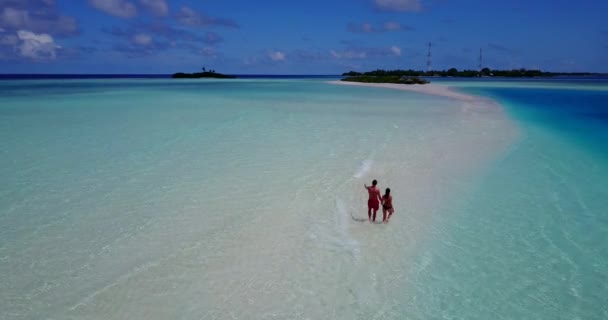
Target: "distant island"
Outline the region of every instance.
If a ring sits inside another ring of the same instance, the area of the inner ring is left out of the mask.
[[[202,71],[204,72],[192,73],[176,73],[172,75],[172,78],[183,79],[193,79],[206,78],[229,79],[233,79],[237,77],[235,76],[218,73],[214,70],[207,70],[203,66]]]
[[[484,68],[480,71],[474,70],[459,70],[455,68],[451,68],[451,69],[439,71],[418,71],[410,69],[408,70],[377,70],[363,73],[352,71],[342,74],[346,77],[409,77],[466,77],[470,78],[477,77],[497,77],[520,78],[547,77],[564,76],[598,76],[598,73],[568,73],[546,72],[539,70],[516,69],[510,70],[492,70],[488,68]]]
[[[429,81],[418,77],[412,76],[399,76],[393,75],[385,76],[363,75],[357,76],[350,76],[342,79],[341,81],[349,82],[372,83],[389,83],[410,85],[419,84],[426,84],[430,83]]]

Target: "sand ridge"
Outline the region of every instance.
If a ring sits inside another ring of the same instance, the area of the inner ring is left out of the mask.
[[[330,81],[329,84],[344,85],[357,86],[383,88],[401,90],[446,97],[466,102],[476,102],[480,100],[486,100],[486,99],[472,95],[465,94],[455,91],[449,87],[435,84],[417,85],[410,85],[386,83],[364,83],[340,81]]]

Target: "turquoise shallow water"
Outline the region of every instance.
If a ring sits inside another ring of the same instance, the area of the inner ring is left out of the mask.
[[[520,83],[461,83],[460,90],[494,98],[504,104],[504,110],[492,106],[473,108],[457,101],[395,90],[334,86],[319,80],[284,80],[192,81],[120,80],[0,81],[0,319],[56,319],[216,319],[354,318],[419,319],[602,319],[608,317],[608,218],[606,214],[608,165],[605,132],[606,84],[545,84],[525,87]],[[394,190],[397,214],[389,226],[365,224],[365,193],[361,184],[374,178]]]
[[[436,297],[438,309],[443,304],[445,315],[464,318],[561,319],[603,319],[608,317],[608,189],[606,182],[608,171],[608,82],[600,81],[587,85],[588,81],[547,81],[527,86],[521,83],[446,83],[462,91],[491,97],[505,105],[511,117],[517,121],[521,136],[504,157],[496,161],[471,193],[461,199],[457,210],[443,222],[446,231],[442,241],[438,241],[429,254],[437,259],[429,273],[430,291],[443,292]],[[444,301],[460,301],[450,306]]]

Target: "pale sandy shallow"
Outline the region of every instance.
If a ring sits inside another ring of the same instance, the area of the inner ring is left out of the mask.
[[[104,93],[76,103],[88,106],[87,110],[109,106],[136,106],[124,121],[109,115],[105,122],[75,122],[84,125],[56,139],[72,146],[88,146],[102,134],[104,141],[119,141],[119,147],[107,147],[116,152],[128,150],[129,157],[102,157],[111,153],[94,146],[83,159],[64,171],[44,169],[47,179],[33,176],[30,181],[59,181],[66,198],[57,219],[46,223],[13,247],[0,244],[0,274],[7,275],[0,282],[0,319],[375,319],[432,318],[443,306],[426,287],[427,266],[437,263],[427,252],[449,232],[440,219],[454,213],[453,199],[467,194],[474,178],[506,150],[516,137],[517,129],[499,105],[485,98],[459,94],[438,86],[395,87],[389,89],[422,90],[439,98],[406,92],[387,92],[381,88],[363,92],[363,88],[335,88],[335,94],[316,94],[325,84],[290,83],[300,93],[277,94],[273,83],[254,86],[266,96],[253,95],[250,87],[229,86],[226,90],[176,91],[152,90],[131,100]],[[371,225],[366,222],[366,193],[362,185],[378,178],[381,187],[393,188],[397,213],[389,225]],[[47,217],[48,199],[35,199],[42,217]],[[120,139],[110,134],[125,132],[134,127],[140,130]],[[59,148],[56,157],[77,158],[82,154],[66,154]],[[69,172],[84,172],[91,176],[69,176]],[[52,107],[60,108],[66,102],[58,99]],[[240,93],[227,101],[225,92]],[[190,106],[174,111],[167,105]],[[48,124],[45,113],[39,123]]]
[[[334,81],[330,81],[331,84],[355,86],[382,88],[392,89],[416,92],[426,94],[445,97],[468,102],[478,101],[483,98],[457,92],[446,86],[433,84],[419,85],[408,85],[384,83],[360,83],[356,82]]]

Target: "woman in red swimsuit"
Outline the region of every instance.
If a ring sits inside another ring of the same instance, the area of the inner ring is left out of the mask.
[[[392,203],[392,197],[390,194],[391,191],[390,188],[387,188],[385,193],[386,194],[382,196],[383,216],[383,223],[388,223],[390,218],[394,212],[394,209]],[[388,217],[387,215],[388,212]]]

